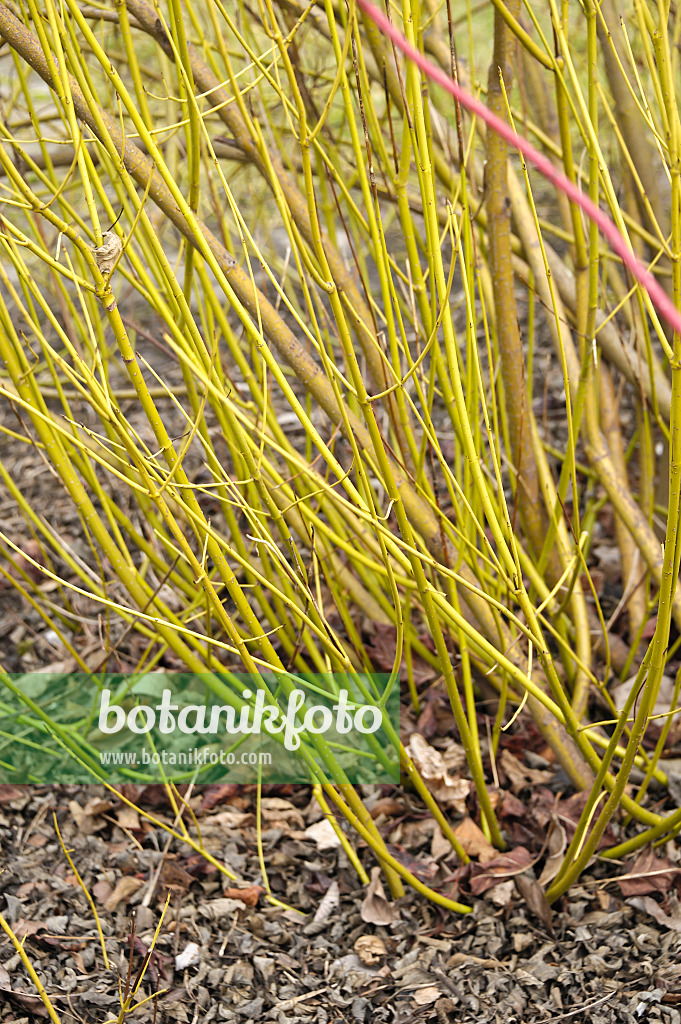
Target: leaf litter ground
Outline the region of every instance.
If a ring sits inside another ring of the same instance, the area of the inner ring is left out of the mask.
[[[550,788],[535,784],[536,810],[509,792],[499,793],[499,807],[508,802],[512,814],[502,817],[509,840],[508,854],[491,852],[471,815],[458,823],[459,836],[474,859],[463,871],[421,811],[401,790],[376,787],[364,795],[394,854],[429,883],[473,907],[473,913],[458,917],[412,894],[394,903],[386,894],[366,848],[359,852],[373,881],[363,887],[306,787],[271,787],[262,799],[262,841],[271,895],[291,909],[272,904],[264,888],[257,855],[254,787],[209,786],[187,794],[206,849],[238,877],[229,881],[201,856],[144,818],[146,812],[171,826],[175,814],[162,787],[127,788],[124,795],[139,806],[137,811],[101,787],[1,787],[0,824],[3,912],[24,945],[64,1024],[108,1021],[117,1017],[119,979],[124,986],[131,957],[134,976],[146,956],[168,892],[172,898],[139,996],[164,992],[129,1016],[133,1021],[217,1021],[321,1024],[367,1022],[502,1022],[506,1024],[566,1020],[600,1022],[681,1021],[681,914],[678,905],[681,866],[674,850],[644,854],[615,868],[596,863],[556,910],[546,908],[536,879],[552,861],[548,844],[537,859],[538,824]],[[10,941],[0,944],[0,1021],[40,1022],[46,1013]],[[110,970],[105,970],[91,909],[58,843],[52,817],[54,812],[73,862],[95,900],[109,952]],[[554,820],[567,829],[578,809],[553,793]]]

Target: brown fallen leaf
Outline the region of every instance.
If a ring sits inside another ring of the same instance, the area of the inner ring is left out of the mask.
[[[241,901],[225,897],[220,897],[203,904],[202,911],[205,916],[214,921],[221,921],[232,918],[239,913],[243,911],[244,906]]]
[[[162,887],[167,888],[171,888],[188,889],[194,880],[194,877],[181,866],[172,860],[166,859],[162,866],[159,878]]]
[[[45,556],[41,544],[33,538],[29,538],[20,540],[20,552],[17,562],[17,569],[29,576],[36,584],[43,579],[43,575],[39,565],[44,563]]]
[[[268,823],[268,827],[276,827],[275,822],[282,828],[296,828],[305,829],[305,824],[301,812],[292,802],[279,797],[269,797],[261,799],[261,807],[262,817]]]
[[[104,909],[110,912],[114,912],[120,903],[126,902],[145,884],[144,881],[128,875],[120,877],[113,891],[104,904]]]
[[[21,918],[15,922],[13,928],[14,932],[18,939],[23,939],[37,934],[41,931],[46,930],[47,926],[44,922],[35,920],[28,920]]]
[[[382,623],[374,623],[375,630],[370,642],[364,645],[376,670],[388,672],[393,670],[396,652],[397,632],[394,626]],[[412,668],[414,680],[417,686],[424,682],[431,681],[436,673],[433,668],[415,652],[412,656]],[[400,668],[402,678],[406,677],[407,667],[405,658],[403,657]]]
[[[678,933],[681,932],[681,914],[677,911],[672,915],[667,915],[659,904],[649,896],[643,896],[641,897],[634,897],[628,900],[629,904],[637,909],[642,911],[650,916],[659,924],[667,929]]]
[[[355,952],[363,963],[370,966],[378,963],[381,959],[387,955],[387,949],[383,941],[380,936],[367,934],[359,936],[355,942],[353,947]]]
[[[257,905],[260,899],[261,894],[265,891],[263,887],[258,885],[252,885],[244,889],[232,888],[225,890],[224,895],[227,898],[241,900],[245,905],[253,907]]]
[[[68,806],[72,817],[80,833],[84,835],[91,835],[103,829],[107,826],[107,822],[103,817],[91,814],[75,800],[70,800]],[[90,801],[91,808],[100,805],[103,801]],[[106,805],[110,808],[112,805]]]
[[[628,872],[619,878],[618,883],[623,897],[644,896],[654,892],[664,893],[668,891],[681,868],[675,866],[666,858],[656,856],[652,849],[646,849],[637,858],[635,862]]]
[[[42,848],[49,842],[48,837],[41,832],[35,832],[30,835],[26,841],[29,846],[36,848]]]
[[[432,860],[436,862],[448,855],[452,853],[452,846],[450,842],[444,835],[437,821],[434,825],[431,842],[430,853]]]
[[[71,955],[76,963],[79,974],[86,976],[87,972],[83,958],[81,954],[78,950],[73,950]]]
[[[441,994],[441,992],[438,986],[426,986],[416,990],[413,995],[413,1001],[418,1006],[426,1006],[436,1001]]]
[[[548,855],[539,879],[539,884],[545,888],[556,876],[560,868],[567,843],[567,838],[565,830],[559,822],[555,821],[550,823],[547,845]]]
[[[382,814],[388,817],[395,817],[403,814],[405,810],[404,803],[388,796],[380,799],[370,807],[370,816],[375,819]]]
[[[381,878],[381,868],[376,866],[371,869],[371,880],[360,909],[360,914],[363,921],[372,924],[386,926],[399,919],[399,911],[386,900]]]
[[[41,998],[37,995],[14,990],[10,988],[0,988],[0,993],[4,994],[9,1000],[15,1003],[35,1016],[44,1017],[48,1017],[49,1013]],[[55,1001],[52,996],[51,1002]]]
[[[214,831],[219,831],[225,829],[231,829],[242,828],[255,822],[255,818],[253,814],[249,812],[229,810],[231,811],[222,811],[207,818],[205,827],[209,828]]]
[[[28,897],[34,892],[38,892],[45,893],[51,891],[48,883],[42,880],[25,882],[17,888],[15,895],[18,899],[22,900]]]
[[[515,891],[514,881],[511,878],[497,883],[486,891],[486,899],[490,900],[496,906],[506,908],[512,905]]]
[[[546,784],[552,779],[552,773],[545,770],[533,769],[526,766],[513,754],[508,749],[503,749],[497,763],[501,767],[509,782],[513,793],[517,794],[526,788]]]
[[[222,784],[209,785],[203,795],[202,804],[202,810],[207,811],[214,809],[218,805],[230,802],[231,798],[239,791],[239,785],[232,783],[226,783]]]
[[[529,909],[545,926],[550,934],[554,934],[551,908],[547,901],[545,893],[541,885],[526,874],[522,874],[515,877],[515,883],[518,891],[525,901]]]
[[[302,834],[306,840],[311,840],[316,844],[318,852],[323,852],[340,847],[341,841],[328,818],[324,818],[310,825]]]
[[[104,904],[112,895],[114,890],[113,886],[105,879],[101,879],[92,886],[92,894],[97,903]]]
[[[473,859],[477,858],[483,864],[492,861],[498,856],[498,852],[488,841],[479,827],[470,817],[465,817],[453,830],[467,854]]]
[[[408,753],[434,796],[440,804],[451,807],[459,814],[464,815],[466,811],[466,801],[471,789],[470,781],[452,774],[460,771],[463,766],[461,759],[461,749],[454,743],[450,744],[449,757],[433,747],[419,733],[415,732],[409,738]]]
[[[506,853],[499,855],[484,865],[472,864],[469,885],[473,895],[479,895],[506,879],[511,879],[520,874],[531,865],[532,858],[528,850],[523,847],[518,847]]]
[[[422,707],[421,712],[412,731],[417,732],[429,741],[436,737],[442,723],[441,708],[439,702],[435,699],[427,699]]]
[[[673,675],[664,674],[658,685],[656,700],[654,707],[651,711],[651,716],[662,716],[674,710],[675,680]],[[610,692],[618,713],[621,713],[632,688],[636,681],[636,675],[612,688]]]
[[[207,861],[203,855],[196,853],[188,856],[183,862],[185,870],[190,874],[192,878],[196,878],[217,873],[219,869],[216,865]]]
[[[571,839],[576,827],[584,810],[588,797],[588,791],[581,791],[558,801],[554,809],[561,822],[566,828],[568,839]],[[616,840],[612,825],[608,825],[597,843],[597,850],[614,845]]]
[[[320,903],[312,921],[316,924],[324,922],[333,914],[340,904],[340,896],[338,883],[334,880],[330,885]]]
[[[170,800],[167,787],[160,783],[145,785],[126,783],[120,787],[121,794],[132,803],[139,807],[149,807],[158,809],[167,808],[175,813],[175,806]],[[183,796],[187,793],[188,785],[183,783],[177,786],[178,795]]]
[[[426,855],[414,856],[403,846],[397,843],[388,843],[388,849],[391,855],[421,881],[427,884],[437,875],[439,868],[437,863]]]
[[[137,809],[124,804],[115,809],[115,813],[116,819],[121,828],[131,831],[135,831],[140,829],[140,819]]]
[[[28,787],[19,787],[8,784],[0,784],[0,804],[10,803],[15,800],[24,799],[28,799]]]
[[[180,1003],[187,1001],[189,998],[185,988],[181,987],[177,987],[160,996],[160,1001],[165,1005]]]
[[[158,989],[160,980],[167,981],[172,978],[172,966],[174,959],[172,956],[157,949],[150,949],[138,936],[134,936],[133,941],[133,946],[135,951],[143,960],[147,962],[147,969],[149,973],[149,977],[154,987]]]

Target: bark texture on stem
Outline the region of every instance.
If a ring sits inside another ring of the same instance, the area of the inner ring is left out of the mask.
[[[497,331],[511,450],[509,457],[516,474],[515,485],[517,509],[524,532],[535,555],[541,552],[547,525],[540,492],[529,419],[530,414],[525,376],[525,359],[516,306],[511,237],[511,204],[508,191],[507,174],[508,147],[504,139],[494,132],[487,132],[486,195],[491,273],[493,281]],[[502,81],[507,93],[510,87],[515,39],[499,12],[495,8],[494,29],[494,49],[488,82],[488,106],[497,116],[506,120],[506,103]],[[511,0],[507,7],[514,18],[518,16],[521,0]]]

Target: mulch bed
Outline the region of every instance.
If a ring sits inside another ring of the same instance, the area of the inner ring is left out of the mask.
[[[597,862],[549,915],[533,895],[533,870],[511,873],[476,897],[475,872],[461,872],[454,857],[439,860],[439,887],[473,908],[472,914],[457,916],[411,893],[395,903],[383,894],[376,870],[369,891],[359,880],[304,787],[274,787],[263,799],[262,841],[271,894],[288,907],[273,904],[262,887],[256,842],[255,797],[252,787],[208,787],[189,795],[205,848],[237,876],[230,881],[201,856],[101,787],[0,787],[0,861],[4,899],[0,908],[20,938],[64,1024],[115,1020],[120,1010],[119,987],[136,976],[151,945],[168,893],[171,897],[138,997],[164,992],[130,1013],[128,1020],[195,1022],[379,1022],[502,1022],[508,1024],[557,1021],[622,1022],[657,1021],[681,1024],[681,919],[675,851],[667,847],[667,859],[618,866],[621,882]],[[10,940],[3,936],[0,948],[0,1021],[32,1022],[46,1018],[45,1010]],[[74,864],[95,901],[111,962],[106,971],[90,906],[56,838],[53,811]],[[174,812],[160,786],[126,793],[157,819],[172,825]],[[366,802],[390,799],[377,786]],[[374,865],[366,849],[359,848],[368,873]],[[197,836],[196,823],[187,818],[189,833]]]

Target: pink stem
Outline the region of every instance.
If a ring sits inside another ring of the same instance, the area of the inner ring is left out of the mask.
[[[418,51],[391,22],[386,15],[368,0],[356,0],[359,6],[408,58],[418,66],[421,71],[446,90],[466,109],[483,120],[490,128],[518,150],[527,162],[535,166],[539,172],[582,208],[588,217],[596,223],[599,229],[636,280],[648,293],[655,307],[675,332],[681,334],[681,314],[655,278],[637,258],[613,222],[569,179],[525,139],[517,135],[513,129]]]

